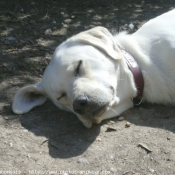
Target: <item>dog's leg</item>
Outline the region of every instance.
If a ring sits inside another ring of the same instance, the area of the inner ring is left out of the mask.
[[[93,119],[93,123],[97,124],[101,123],[102,120],[109,119],[115,117],[119,115],[125,111],[133,107],[133,102],[130,100],[126,101],[124,101],[124,102],[112,107],[113,108],[109,109],[109,111],[105,113],[101,116],[98,118]]]

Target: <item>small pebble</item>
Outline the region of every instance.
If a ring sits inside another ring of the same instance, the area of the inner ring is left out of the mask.
[[[88,164],[90,163],[86,160],[88,159],[82,158],[80,158],[77,162],[81,164]]]
[[[131,31],[132,30],[134,29],[134,25],[131,23],[128,25]]]
[[[111,125],[116,123],[113,121],[109,121],[108,124]]]
[[[46,34],[44,35],[52,35],[52,30],[51,29],[47,29],[44,33]]]
[[[114,156],[112,154],[110,157],[111,160],[114,160]]]
[[[131,123],[127,122],[126,121],[125,127],[130,127],[131,125]]]
[[[28,130],[26,129],[24,129],[23,132],[28,132]]]
[[[64,175],[70,175],[66,172],[64,173],[62,174]]]
[[[30,154],[28,154],[27,157],[30,158],[31,158]]]
[[[26,146],[24,145],[21,147],[26,148]]]
[[[116,169],[112,167],[111,166],[110,171],[114,173],[115,171],[116,173]]]
[[[117,119],[120,121],[126,120],[125,119],[125,117],[122,117],[122,116]]]
[[[95,139],[100,142],[101,140],[102,142],[101,138],[100,139],[99,137]]]
[[[65,19],[64,21],[65,23],[69,23],[73,20],[69,19]]]
[[[149,168],[151,169],[149,169],[151,173],[154,173],[155,171],[156,170]]]
[[[65,28],[68,28],[68,25],[67,24],[63,24],[64,29]]]

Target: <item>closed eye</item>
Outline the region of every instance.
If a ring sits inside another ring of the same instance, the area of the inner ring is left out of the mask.
[[[57,99],[58,101],[62,98],[66,96],[66,93],[62,93]]]
[[[80,68],[82,63],[82,60],[80,60],[75,70],[74,75],[77,76],[78,76],[80,72]]]

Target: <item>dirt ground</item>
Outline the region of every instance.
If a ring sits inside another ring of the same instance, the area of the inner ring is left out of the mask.
[[[43,72],[49,61],[56,46],[72,35],[95,26],[103,26],[109,29],[113,33],[123,30],[127,30],[133,32],[139,28],[145,22],[154,17],[175,7],[174,0],[162,1],[164,0],[128,0],[124,1],[116,0],[97,0],[91,1],[77,0],[45,0],[41,1],[37,0],[1,0],[0,5],[0,102],[0,174],[60,174],[69,175],[76,174],[135,175],[175,175],[175,108],[169,106],[165,106],[146,104],[128,111],[120,116],[126,119],[119,122],[119,118],[105,121],[100,125],[95,125],[90,129],[86,129],[73,114],[62,111],[55,107],[50,101],[26,114],[22,115],[16,115],[11,111],[11,106],[14,93],[21,87],[28,84],[38,82],[42,77]],[[132,30],[127,26],[133,23],[134,29]],[[130,127],[126,127],[126,122],[130,122]]]

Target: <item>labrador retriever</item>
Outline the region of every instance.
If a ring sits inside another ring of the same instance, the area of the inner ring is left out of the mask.
[[[111,118],[119,115],[126,110],[134,106],[133,99],[138,96],[140,97],[139,104],[143,101],[154,103],[173,104],[175,101],[175,9],[147,22],[136,32],[130,35],[125,32],[122,32],[113,37],[105,27],[96,27],[78,34],[68,39],[57,47],[49,64],[45,71],[41,82],[23,87],[15,94],[12,107],[14,113],[19,114],[26,113],[35,107],[43,104],[47,99],[51,99],[56,106],[61,109],[70,111],[76,114],[80,121],[88,128],[92,127],[92,123],[100,123],[102,120]],[[135,68],[140,71],[133,73]],[[142,82],[140,86],[137,79]]]

